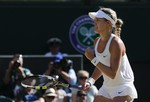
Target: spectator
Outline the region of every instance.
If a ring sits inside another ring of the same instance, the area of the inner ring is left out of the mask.
[[[65,92],[66,91],[61,88],[57,88],[56,90],[57,96],[57,102],[68,102],[66,98],[67,98],[66,95],[67,97],[67,93]]]
[[[32,102],[64,102],[64,98],[66,95],[65,91],[61,89],[55,89],[57,88],[53,89],[55,88],[50,88],[46,89],[46,90],[44,94],[42,98],[41,96],[38,100]]]
[[[89,77],[89,72],[88,72],[85,70],[79,70],[77,74],[78,82],[79,85],[83,85],[84,86]],[[93,87],[92,85],[88,91],[87,90],[87,95],[86,102],[93,102],[94,98],[98,93],[98,90],[96,86],[94,84]],[[77,96],[77,92],[80,90],[76,89],[72,89],[72,102],[76,102],[77,101],[77,97],[75,96]]]
[[[45,102],[57,102],[57,94],[55,90],[56,89],[50,88],[48,89],[47,89],[43,97],[44,97]]]
[[[27,76],[32,75],[31,71],[27,68],[23,67],[23,58],[22,54],[15,54],[10,62],[9,61],[8,69],[7,69],[3,80],[4,82],[5,89],[3,94],[11,98],[22,98],[19,96],[21,96],[23,89],[24,88],[20,85],[20,81]]]
[[[77,80],[77,77],[74,69],[73,68],[73,61],[69,59],[63,58],[59,56],[55,56],[57,57],[54,57],[52,61],[51,60],[48,66],[48,68],[44,74],[47,75],[52,75],[50,76],[57,75],[62,76],[64,80],[71,84],[75,84]]]
[[[73,61],[69,59],[63,58],[59,57],[61,56],[57,56],[52,60],[54,61],[50,62],[49,67],[46,71],[45,74],[48,75],[53,76],[51,75],[55,75],[62,76],[58,79],[61,80],[63,82],[71,84],[76,84],[77,78],[76,73],[75,75],[75,70],[73,68]],[[71,92],[70,88],[66,88],[64,89],[67,94],[66,98],[65,96],[66,100],[70,101],[69,100],[71,101]]]
[[[62,42],[61,39],[57,38],[53,37],[55,38],[50,38],[47,42],[49,47],[49,51],[44,55],[47,56],[56,56],[54,55],[61,56],[67,56],[67,54],[66,53],[62,53],[61,50],[61,46]]]
[[[77,101],[75,102],[86,102],[87,98],[87,94],[83,91],[78,91],[77,94],[76,98],[77,96]]]

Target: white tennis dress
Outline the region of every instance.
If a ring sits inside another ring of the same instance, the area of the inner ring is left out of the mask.
[[[99,95],[102,95],[108,98],[112,98],[111,99],[115,97],[116,96],[123,96],[128,95],[134,99],[135,98],[137,98],[137,92],[133,82],[134,82],[134,75],[128,59],[126,54],[122,57],[121,62],[121,64],[118,70],[114,79],[112,79],[103,73],[102,72],[104,81],[102,86],[99,90]],[[111,40],[112,42],[112,38],[116,35],[112,34],[111,35],[109,39],[103,52],[101,53],[100,54],[97,50],[99,41],[100,41],[100,38],[98,39],[96,44],[95,47],[95,52],[96,56],[102,64],[106,65],[106,66],[110,67],[110,57],[111,55],[109,51]]]

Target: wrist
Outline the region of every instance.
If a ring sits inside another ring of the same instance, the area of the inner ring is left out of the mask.
[[[90,83],[91,87],[95,82],[95,78],[94,80],[92,77],[90,77],[87,82]]]
[[[97,57],[94,57],[91,61],[91,63],[95,66],[97,66],[98,62],[99,64],[99,59],[98,61]]]

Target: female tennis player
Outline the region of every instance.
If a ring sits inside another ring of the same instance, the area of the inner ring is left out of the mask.
[[[98,78],[102,76],[103,76],[104,81],[102,86],[99,90],[98,96],[94,99],[94,102],[133,102],[134,99],[137,98],[137,91],[134,85],[134,74],[131,67],[127,57],[126,50],[125,46],[123,42],[119,37],[112,33],[112,31],[115,26],[115,25],[117,18],[116,12],[110,8],[102,8],[96,12],[89,12],[89,16],[94,20],[94,29],[96,33],[100,34],[100,37],[95,39],[94,43],[95,49],[95,54],[92,49],[88,48],[85,52],[85,56],[90,60],[92,64],[96,66],[91,77],[90,77],[88,81],[85,85],[87,90],[91,85],[93,85]]]

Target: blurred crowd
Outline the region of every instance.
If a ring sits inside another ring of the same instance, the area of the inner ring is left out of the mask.
[[[29,76],[33,76],[35,72],[31,72],[30,68],[25,67],[24,64],[23,55],[19,53],[15,54],[14,54],[8,65],[8,67],[5,72],[5,74],[3,78],[3,82],[1,87],[0,85],[0,102],[93,102],[94,98],[98,93],[98,89],[93,85],[88,91],[84,91],[81,89],[75,88],[55,87],[49,87],[48,89],[42,90],[37,90],[30,88],[26,88],[21,85],[21,81],[25,78]],[[53,76],[58,75],[59,77],[59,81],[73,85],[84,85],[87,80],[88,80],[89,76],[89,72],[85,70],[80,70],[77,72],[75,72],[73,64],[73,61],[64,57],[69,55],[66,53],[61,52],[61,47],[62,41],[58,38],[50,38],[47,42],[49,49],[49,51],[44,55],[47,56],[53,56],[51,61],[49,61],[48,66],[43,74],[42,72],[41,75]]]

